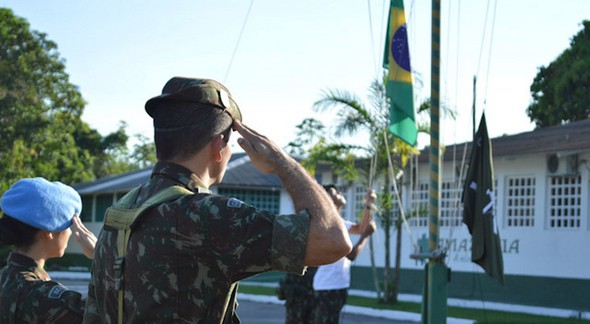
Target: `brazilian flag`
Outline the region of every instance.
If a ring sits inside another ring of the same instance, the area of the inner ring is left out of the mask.
[[[413,97],[413,84],[408,43],[407,30],[403,0],[391,0],[390,5],[390,14],[388,20],[388,26],[385,49],[384,60],[384,67],[388,69],[389,73],[386,88],[387,95],[390,99],[390,122],[389,131],[395,136],[412,146],[416,146],[417,136],[417,129],[415,123],[415,117]]]
[[[463,202],[464,206],[463,221],[467,226],[472,237],[472,261],[480,265],[488,275],[496,279],[504,287],[504,279],[503,260],[496,214],[494,206],[495,202],[493,165],[492,158],[492,148],[487,129],[485,114],[482,114],[481,120],[473,141],[469,167],[463,190]]]

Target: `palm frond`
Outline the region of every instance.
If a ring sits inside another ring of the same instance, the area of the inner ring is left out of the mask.
[[[335,126],[335,135],[338,137],[345,135],[355,135],[359,130],[364,128],[370,131],[375,127],[372,112],[366,109],[361,100],[356,96],[348,91],[333,89],[329,89],[323,92],[323,97],[319,100],[315,102],[313,106],[316,111],[326,111],[330,109],[338,109],[337,113],[338,121]]]

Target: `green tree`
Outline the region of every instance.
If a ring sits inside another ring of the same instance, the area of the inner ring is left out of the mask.
[[[47,38],[46,34],[32,30],[26,20],[15,16],[10,9],[0,8],[0,128],[2,132],[0,136],[0,192],[4,191],[13,183],[23,177],[41,176],[71,184],[93,180],[97,177],[128,171],[135,166],[128,163],[113,163],[113,161],[125,161],[127,138],[124,124],[115,132],[103,137],[80,118],[86,105],[77,86],[70,83],[68,75],[65,71],[65,62],[60,56],[55,43]]]
[[[339,139],[347,135],[353,136],[363,133],[368,135],[369,140],[366,146],[353,145],[331,140],[325,134],[325,128],[317,121],[308,119],[298,126],[297,140],[289,144],[293,152],[306,152],[307,156],[301,162],[310,170],[314,170],[321,162],[329,162],[334,168],[334,173],[347,179],[360,181],[367,187],[372,187],[376,177],[383,179],[378,201],[379,209],[377,217],[385,234],[385,263],[383,273],[383,302],[396,302],[399,277],[399,258],[396,259],[396,270],[392,278],[390,266],[391,262],[390,244],[392,228],[398,231],[396,253],[400,255],[401,243],[401,230],[402,220],[396,209],[396,199],[390,190],[389,157],[395,157],[392,162],[395,172],[403,168],[409,156],[418,153],[416,149],[395,138],[388,132],[389,120],[389,100],[385,93],[384,79],[373,81],[369,89],[369,97],[370,105],[366,105],[356,96],[350,92],[339,90],[328,90],[324,92],[323,97],[313,105],[316,110],[324,111],[337,107],[337,120],[334,135]],[[419,124],[419,130],[424,131],[428,129],[427,124]],[[423,105],[420,111],[427,109],[428,105]],[[389,148],[389,156],[386,151],[385,147]],[[378,291],[380,296],[380,288],[376,287]]]
[[[540,67],[538,72],[530,88],[532,96],[532,102],[527,109],[528,117],[539,127],[543,127],[567,123],[573,121],[586,119],[590,117],[590,20],[582,21],[583,28],[572,39],[569,47],[551,63],[546,67]]]

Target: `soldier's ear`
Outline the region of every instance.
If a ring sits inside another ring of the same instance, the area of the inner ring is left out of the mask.
[[[53,233],[49,231],[44,230],[40,230],[37,235],[39,240],[50,240],[54,238],[54,233]]]
[[[222,158],[222,152],[223,148],[228,144],[224,141],[224,136],[221,134],[217,135],[216,135],[212,141],[212,150],[213,158],[214,158],[216,162],[221,162]]]

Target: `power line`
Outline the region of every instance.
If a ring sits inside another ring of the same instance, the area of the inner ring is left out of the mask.
[[[375,44],[373,36],[373,30],[372,15],[370,3],[370,0],[367,0],[368,13],[369,23],[369,29],[371,45],[371,53],[375,53]],[[375,56],[376,55],[372,55],[375,72],[375,75],[379,75],[378,70],[379,72],[379,67],[378,62]]]
[[[488,61],[486,74],[486,78],[484,96],[484,112],[485,110],[485,105],[487,101],[487,93],[489,82],[488,83],[489,78],[491,62],[492,52],[492,48],[495,25],[496,9],[497,5],[497,1],[494,1],[494,9],[492,19],[492,26],[491,30],[490,43],[488,57]]]
[[[485,37],[487,26],[488,13],[489,11],[490,0],[488,0],[488,4],[486,8],[486,13],[484,23],[484,27],[482,37],[482,41],[480,49],[480,53],[479,57],[477,70],[475,74],[477,76],[479,73],[480,68],[481,64],[481,58],[482,56],[485,39]]]
[[[225,84],[227,80],[229,74],[238,48],[241,40],[242,35],[249,17],[253,4],[254,0],[251,0],[246,16],[243,23],[235,46],[227,69],[224,77],[223,82]]]

